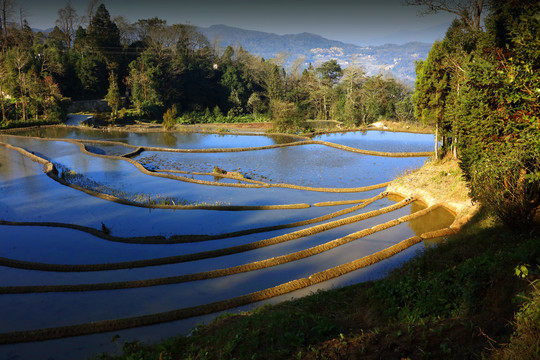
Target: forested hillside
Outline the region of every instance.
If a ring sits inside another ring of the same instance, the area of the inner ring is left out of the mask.
[[[317,66],[326,61],[336,59],[342,68],[354,64],[365,69],[367,75],[376,75],[380,73],[390,74],[401,81],[413,85],[415,78],[415,60],[425,59],[432,44],[417,42],[411,42],[404,44],[390,44],[375,46],[368,45],[360,46],[327,39],[317,35],[308,33],[280,35],[256,31],[251,31],[223,25],[215,25],[207,28],[198,28],[210,41],[222,47],[231,46],[241,46],[251,53],[267,59],[274,58],[279,54],[286,54],[285,65],[289,66],[297,59],[303,59],[304,64],[310,64]]]
[[[178,122],[185,123],[274,120],[280,131],[304,131],[307,119],[338,120],[350,126],[366,125],[380,119],[413,120],[412,89],[395,78],[381,75],[370,75],[357,62],[344,68],[334,58],[306,67],[303,59],[295,60],[286,70],[282,56],[266,59],[252,54],[241,47],[216,47],[192,25],[170,24],[160,18],[142,19],[132,23],[121,17],[113,17],[102,3],[84,23],[68,2],[65,8],[59,9],[56,28],[46,35],[34,32],[26,21],[22,26],[10,22],[3,30],[0,56],[2,125],[13,126],[12,122],[45,121],[62,119],[69,101],[87,99],[106,99],[111,109],[110,122],[138,119],[161,119],[168,110],[165,126],[169,127]]]
[[[443,40],[435,43],[426,60],[417,62],[417,78],[414,99],[416,117],[435,126],[443,143],[442,153],[450,151],[458,158],[471,189],[471,197],[497,213],[506,224],[515,228],[528,228],[534,220],[540,204],[540,88],[540,4],[521,0],[506,1],[492,0],[489,4],[484,26],[478,21],[473,21],[472,13],[479,19],[484,9],[483,1],[470,2],[461,6],[462,14],[452,24]]]

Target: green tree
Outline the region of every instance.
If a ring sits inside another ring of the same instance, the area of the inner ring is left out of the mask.
[[[0,0],[0,21],[1,23],[0,27],[2,39],[1,47],[4,52],[8,47],[9,29],[9,20],[13,13],[14,7],[14,0]]]
[[[415,109],[415,116],[425,124],[434,125],[436,129],[435,138],[435,157],[439,158],[438,144],[439,138],[439,131],[445,127],[445,117],[446,99],[451,89],[449,83],[449,75],[444,65],[445,51],[441,41],[435,43],[430,51],[426,60],[417,62],[416,67],[417,78],[415,85],[415,92],[413,98]]]
[[[280,100],[272,100],[270,104],[271,111],[274,122],[274,127],[277,131],[282,132],[291,132],[295,133],[304,131],[306,127],[305,123],[298,108],[294,103],[286,101]]]
[[[34,48],[13,47],[6,51],[5,55],[0,56],[0,86],[2,117],[2,122],[13,120],[27,121],[33,118],[37,120],[41,117],[59,119],[62,114],[61,101],[61,94],[51,75],[54,71],[58,71],[57,65],[48,59],[49,53],[43,49],[43,45],[38,45]]]
[[[55,26],[51,32],[48,34],[46,42],[47,46],[52,47],[59,49],[64,50],[68,48],[66,41],[66,37],[63,31],[57,26]]]
[[[5,57],[0,53],[0,103],[2,114],[2,121],[4,124],[7,120],[6,104],[6,100],[9,95],[6,90],[8,72]]]
[[[261,111],[263,104],[261,97],[258,93],[254,92],[255,93],[252,93],[248,100],[247,105],[248,108],[254,116],[256,119],[257,117]]]
[[[414,105],[412,101],[412,91],[410,94],[405,96],[395,104],[395,114],[398,121],[405,122],[411,122],[415,120],[414,113]]]
[[[158,65],[158,61],[155,55],[151,50],[147,50],[136,60],[131,63],[128,81],[131,88],[131,101],[135,106],[140,116],[156,116],[164,104],[162,96],[160,92],[159,85],[163,76],[163,73]]]
[[[221,79],[221,83],[224,87],[228,89],[229,93],[228,99],[230,104],[230,108],[236,108],[238,112],[243,112],[243,106],[247,101],[246,97],[247,93],[244,82],[242,81],[241,76],[238,71],[233,65],[229,65],[226,70]]]
[[[31,62],[31,54],[27,50],[16,47],[8,51],[6,56],[11,88],[9,93],[16,98],[15,106],[19,115],[21,120],[26,121],[28,113],[28,99],[29,81],[27,72],[30,68]]]
[[[328,120],[333,106],[334,95],[335,95],[334,87],[341,77],[343,73],[341,68],[335,59],[322,63],[314,72],[315,87],[311,92],[311,99],[315,105],[316,111],[316,118],[324,120]]]
[[[282,73],[280,69],[277,65],[267,62],[266,65],[265,83],[264,84],[268,97],[270,101],[275,100],[279,100],[283,98],[283,82]]]
[[[76,69],[77,76],[81,83],[82,87],[82,98],[102,98],[106,95],[108,81],[107,72],[107,66],[105,58],[100,53],[93,53],[87,50],[85,50],[81,56],[77,58]]]
[[[163,118],[163,123],[162,121],[163,127],[167,130],[169,130],[173,128],[176,123],[177,111],[177,107],[174,105],[164,113]]]
[[[115,23],[111,19],[109,13],[104,4],[100,4],[88,27],[87,34],[90,45],[96,50],[102,53],[107,58],[109,62],[118,62],[118,55],[121,50],[120,35],[118,28]]]
[[[341,67],[337,62],[337,60],[333,59],[323,63],[316,69],[316,73],[320,76],[322,80],[330,86],[334,86],[339,80],[343,76],[343,71]]]
[[[154,47],[152,43],[159,43],[160,33],[166,26],[166,20],[160,19],[155,17],[148,19],[139,19],[134,25],[134,31],[137,35],[138,40],[144,42],[147,47]]]
[[[76,31],[75,33],[74,44],[75,47],[80,49],[88,47],[88,40],[87,31],[83,27],[79,26]]]
[[[43,99],[43,116],[47,119],[55,119],[60,120],[65,117],[65,109],[62,104],[62,95],[60,91],[59,87],[57,83],[55,83],[54,79],[51,75],[47,75],[42,79]]]
[[[512,227],[528,227],[534,220],[540,205],[540,90],[540,20],[538,16],[540,5],[518,2],[513,5],[512,13],[516,14],[516,8],[520,7],[521,13],[518,17],[508,16],[508,43],[506,49],[496,48],[486,48],[476,54],[475,61],[469,63],[466,69],[467,80],[460,97],[460,113],[458,119],[458,126],[462,140],[460,148],[461,165],[470,184],[472,197],[496,212],[505,223]],[[494,34],[487,34],[488,38]]]
[[[354,126],[358,125],[361,115],[361,87],[366,78],[364,69],[354,64],[352,64],[343,70],[343,77],[342,86],[344,89],[344,95],[345,97],[343,105],[343,114],[342,116],[346,123]]]
[[[118,109],[120,105],[121,101],[120,91],[118,85],[117,76],[114,71],[111,70],[109,74],[109,86],[108,91],[105,97],[105,99],[112,111],[111,114],[111,119],[113,120],[117,119],[118,115]]]

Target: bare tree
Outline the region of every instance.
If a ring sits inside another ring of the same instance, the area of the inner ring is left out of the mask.
[[[58,19],[56,20],[56,24],[64,34],[67,47],[70,48],[73,40],[75,36],[75,32],[80,20],[80,18],[77,14],[75,9],[71,6],[71,2],[72,1],[68,0],[65,7],[58,10]]]
[[[346,86],[348,97],[352,94],[354,88],[360,84],[365,78],[366,74],[365,70],[361,65],[356,55],[352,55],[351,62],[349,66],[343,70],[343,80]]]
[[[13,0],[0,0],[0,15],[1,25],[0,25],[2,33],[3,45],[2,49],[7,45],[8,37],[8,19],[12,16],[14,9],[14,4]]]
[[[457,15],[471,30],[481,30],[481,18],[482,12],[486,6],[486,0],[405,0],[406,5],[421,6],[424,8],[420,11],[420,15],[426,15],[441,12],[445,12]]]
[[[117,16],[112,20],[117,26],[120,33],[120,41],[123,46],[126,47],[134,41],[135,37],[135,26],[126,18],[122,16]]]
[[[26,18],[28,11],[28,9],[22,6],[20,6],[19,9],[19,14],[20,28],[23,29],[24,27],[25,18]]]
[[[8,74],[3,55],[0,55],[0,101],[2,113],[2,121],[6,121],[6,114],[5,103],[4,105],[5,100],[8,96],[4,91],[4,86],[6,82]]]
[[[96,10],[100,4],[101,2],[101,0],[89,0],[89,2],[87,8],[87,13],[85,19],[88,24],[90,24],[92,21],[93,16]]]
[[[287,52],[279,52],[275,57],[270,59],[269,61],[274,64],[280,68],[282,68],[284,65],[286,61],[290,56],[291,54]]]
[[[300,56],[302,57],[295,58],[291,64],[289,68],[289,73],[290,77],[296,80],[299,80],[301,76],[301,71],[306,59],[305,56]]]

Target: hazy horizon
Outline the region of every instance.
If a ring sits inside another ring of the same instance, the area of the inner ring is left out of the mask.
[[[381,0],[376,2],[337,0],[331,2],[319,0],[275,0],[271,2],[256,0],[234,0],[225,2],[221,0],[174,1],[168,0],[155,0],[151,2],[140,0],[110,0],[103,2],[112,16],[123,16],[132,22],[142,19],[157,17],[166,20],[168,24],[187,23],[201,27],[223,24],[229,26],[281,35],[307,32],[319,35],[329,39],[362,46],[392,43],[400,44],[412,41],[418,41],[431,43],[443,36],[453,17],[448,14],[438,14],[422,17],[417,16],[419,8],[402,5],[402,0]],[[45,30],[54,26],[58,10],[66,6],[67,0],[15,0],[16,9],[14,18],[18,18],[20,8],[31,27]],[[88,0],[71,0],[71,4],[79,16],[86,16]]]

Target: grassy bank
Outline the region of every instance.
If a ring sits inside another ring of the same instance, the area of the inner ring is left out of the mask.
[[[538,275],[540,236],[533,229],[526,233],[515,233],[504,227],[496,218],[482,210],[475,213],[467,206],[464,212],[472,217],[459,234],[451,237],[438,246],[427,248],[425,252],[381,280],[318,293],[304,298],[258,309],[247,313],[222,316],[207,326],[197,327],[190,335],[172,338],[158,345],[148,346],[135,342],[123,344],[124,354],[119,357],[103,355],[101,359],[353,359],[407,359],[538,358],[539,352],[540,294],[531,283]],[[393,185],[405,192],[422,187],[425,194],[432,193],[433,201],[442,201],[459,205],[468,204],[463,192],[451,185],[461,176],[457,165],[449,160],[428,164],[418,172],[409,174],[396,180]],[[521,311],[514,321],[514,315],[521,307]]]
[[[36,126],[52,125],[56,125],[61,124],[61,121],[57,119],[53,120],[38,120],[18,121],[0,122],[0,130],[7,130],[11,129],[24,128]]]

